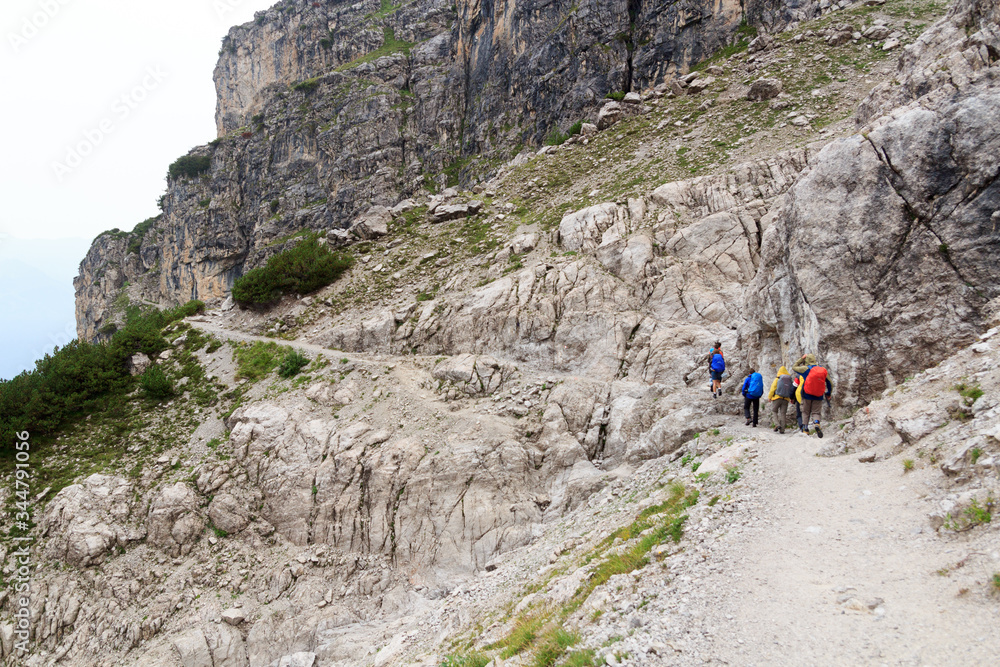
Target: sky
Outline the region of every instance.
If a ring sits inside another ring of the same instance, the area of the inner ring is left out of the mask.
[[[215,139],[215,92],[212,76],[222,39],[231,26],[252,20],[254,12],[270,7],[277,0],[4,0],[0,6],[0,86],[4,99],[0,107],[3,155],[0,166],[0,378],[11,378],[57,344],[68,342],[65,329],[73,319],[72,278],[92,239],[112,227],[127,230],[158,212],[156,201],[165,190],[168,165],[191,148]]]

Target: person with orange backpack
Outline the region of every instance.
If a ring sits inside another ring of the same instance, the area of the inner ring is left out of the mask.
[[[823,401],[828,400],[832,392],[832,386],[827,369],[815,364],[815,357],[811,356],[813,363],[807,367],[802,375],[801,387],[802,399],[802,428],[807,434],[811,433],[810,428],[814,423],[816,433],[819,438],[823,437],[820,421]]]

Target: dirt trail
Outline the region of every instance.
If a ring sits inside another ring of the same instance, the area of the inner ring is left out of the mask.
[[[198,316],[185,319],[188,323],[195,327],[224,340],[228,340],[244,342],[262,342],[267,343],[271,342],[294,348],[300,351],[316,354],[322,353],[328,355],[335,353],[341,356],[353,359],[356,355],[335,351],[319,345],[305,343],[295,340],[285,340],[258,336],[239,331],[226,328],[211,322],[203,316]]]
[[[939,537],[927,526],[927,504],[920,499],[924,484],[916,474],[904,475],[899,460],[863,465],[855,457],[823,458],[814,455],[824,441],[799,435],[779,435],[768,430],[759,434],[758,455],[745,480],[751,495],[749,529],[729,533],[718,545],[726,565],[720,602],[709,613],[726,634],[711,646],[715,659],[736,665],[765,664],[826,665],[870,664],[933,665],[995,665],[1000,658],[999,605],[984,603],[981,592],[960,596],[958,583],[935,572],[954,565],[977,548],[965,537]],[[985,545],[991,555],[1000,545]]]

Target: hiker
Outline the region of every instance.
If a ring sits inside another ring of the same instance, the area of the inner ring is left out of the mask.
[[[785,366],[781,366],[778,370],[777,375],[771,385],[768,397],[774,413],[775,425],[773,430],[783,434],[785,430],[787,408],[793,399],[796,387]]]
[[[745,425],[756,427],[758,423],[759,404],[759,400],[763,393],[763,383],[762,376],[751,368],[748,375],[744,380],[741,391],[744,397],[744,412],[746,420]],[[752,419],[751,416],[751,406],[752,408]]]
[[[822,366],[816,365],[814,356],[808,355],[813,363],[808,366],[802,375],[801,390],[802,397],[803,431],[811,435],[810,427],[815,426],[815,431],[819,439],[823,437],[820,421],[822,410],[823,401],[828,400],[832,392],[832,384],[828,376],[828,370]]]
[[[717,341],[714,344],[712,349],[709,354],[710,363],[711,389],[714,399],[721,395],[721,385],[722,377],[726,367],[723,353],[721,347],[721,343]]]
[[[806,428],[802,416],[802,383],[803,375],[811,364],[813,365],[817,362],[815,356],[811,354],[806,354],[799,358],[791,367],[795,389],[794,399],[796,410],[796,421],[799,432],[805,432]]]

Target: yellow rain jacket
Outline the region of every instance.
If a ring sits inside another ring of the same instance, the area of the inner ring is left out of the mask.
[[[789,375],[787,369],[783,366],[779,368],[779,369],[775,378],[772,382],[769,393],[768,398],[769,401],[773,401],[779,399],[791,402],[790,398],[783,397],[776,395],[778,379],[781,375]]]

